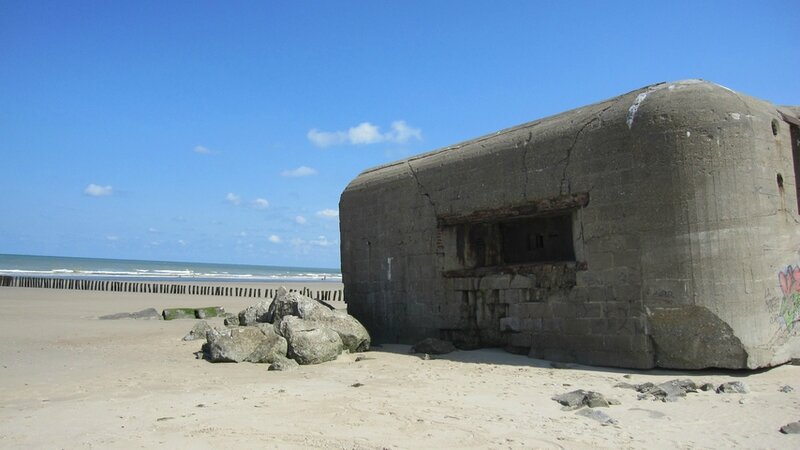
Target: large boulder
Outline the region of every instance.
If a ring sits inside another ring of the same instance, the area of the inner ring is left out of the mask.
[[[339,334],[318,321],[305,320],[294,316],[284,316],[278,326],[279,331],[288,343],[288,356],[302,365],[322,363],[336,359],[343,349],[343,344]]]
[[[270,300],[265,300],[248,307],[240,312],[238,316],[238,325],[245,326],[252,326],[258,323],[262,323],[271,322],[271,320],[267,320],[268,315],[268,311],[270,307]]]
[[[288,292],[284,287],[278,289],[266,316],[266,321],[272,323],[280,322],[285,316],[294,316],[302,319],[311,320],[320,320],[329,317],[333,315],[333,311],[326,305],[296,292]]]
[[[252,327],[231,328],[222,330],[212,329],[207,333],[207,342],[203,348],[205,358],[212,362],[237,362],[272,363],[280,357],[286,356],[288,346],[286,339],[276,333],[273,326],[266,324],[259,324]]]
[[[371,341],[369,333],[363,325],[356,319],[343,311],[332,311],[331,315],[321,318],[319,322],[336,332],[343,342],[344,349],[352,353],[367,351],[369,350]]]

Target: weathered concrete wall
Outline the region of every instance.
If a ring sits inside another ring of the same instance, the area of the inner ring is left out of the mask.
[[[365,324],[377,341],[408,342],[431,336],[453,339],[460,347],[498,346],[544,358],[612,366],[694,368],[709,367],[752,368],[778,364],[800,355],[800,221],[794,165],[798,162],[797,111],[741,95],[713,83],[693,80],[649,86],[616,98],[403,161],[365,171],[349,185],[341,197],[342,271],[350,312]]]

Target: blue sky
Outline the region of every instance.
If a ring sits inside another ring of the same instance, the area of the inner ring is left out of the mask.
[[[52,2],[2,0],[0,12],[0,253],[327,267],[339,267],[338,199],[348,182],[364,169],[602,100],[655,82],[703,77],[744,93],[782,104],[800,105],[800,3],[795,0],[748,2],[403,1],[293,2],[66,1]]]

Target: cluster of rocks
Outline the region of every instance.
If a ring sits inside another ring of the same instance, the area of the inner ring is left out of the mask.
[[[615,387],[635,390],[639,392],[638,399],[642,400],[649,399],[667,402],[676,401],[690,393],[694,393],[698,391],[711,391],[722,394],[735,393],[750,393],[745,383],[738,381],[727,382],[716,386],[710,383],[698,384],[689,379],[675,379],[658,384],[649,382],[638,384],[632,384],[623,382],[617,383]],[[594,408],[604,408],[614,405],[620,405],[619,401],[609,398],[598,392],[580,389],[551,397],[552,399],[562,405],[562,410],[566,411],[577,410],[576,414],[598,421],[603,425],[617,424],[617,421],[601,411],[594,410]],[[785,433],[791,433],[793,423],[788,425],[780,430]],[[783,388],[781,392],[789,392]]]
[[[345,312],[336,310],[324,303],[280,287],[273,301],[260,302],[245,309],[235,316],[230,314],[224,318],[225,328],[219,330],[201,321],[184,339],[189,340],[202,336],[207,339],[202,348],[202,357],[211,362],[239,362],[270,363],[270,370],[286,370],[298,365],[317,364],[336,359],[343,351],[353,353],[367,351],[370,346],[370,335],[360,322]]]
[[[695,393],[699,391],[713,391],[719,393],[748,393],[749,390],[745,383],[739,381],[727,382],[716,386],[711,383],[704,383],[699,385],[695,382],[689,379],[674,379],[658,384],[649,382],[638,384],[633,384],[622,382],[615,385],[615,387],[636,390],[639,394],[638,399],[643,400],[647,399],[668,402],[676,401],[690,393]]]
[[[587,391],[579,389],[555,396],[551,398],[562,405],[562,410],[566,411],[577,410],[576,414],[583,416],[596,421],[604,425],[613,425],[619,423],[607,414],[593,408],[607,407],[620,404],[620,402],[614,399],[606,398],[603,394],[593,391]],[[582,409],[585,405],[589,409]]]
[[[579,409],[585,406],[590,408],[605,407],[612,405],[618,405],[621,403],[614,399],[608,399],[603,394],[593,391],[586,391],[582,389],[572,391],[552,397],[552,400],[556,401],[562,405],[562,410],[566,411]]]

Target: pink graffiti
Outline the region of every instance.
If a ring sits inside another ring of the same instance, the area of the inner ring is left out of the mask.
[[[790,265],[783,271],[779,272],[779,277],[780,285],[785,298],[796,292],[800,292],[800,266],[794,267]]]

